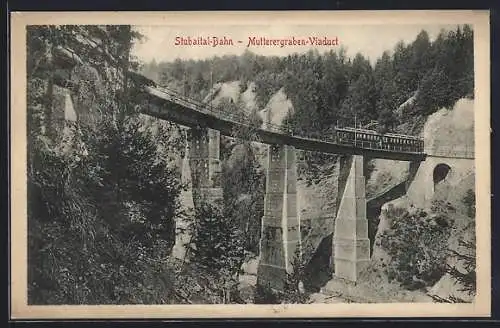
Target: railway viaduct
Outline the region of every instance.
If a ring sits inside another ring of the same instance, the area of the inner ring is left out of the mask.
[[[296,250],[300,248],[303,236],[298,212],[297,195],[296,149],[301,149],[341,154],[336,201],[335,226],[333,239],[334,269],[335,275],[355,282],[360,272],[370,259],[370,243],[366,210],[406,194],[416,206],[423,207],[432,199],[435,185],[444,180],[454,183],[463,179],[474,165],[474,145],[470,144],[453,147],[431,145],[424,148],[424,152],[418,153],[340,145],[333,142],[286,134],[271,125],[268,118],[264,129],[256,129],[259,141],[269,144],[267,160],[266,185],[260,247],[260,261],[258,269],[258,284],[281,290],[287,273],[292,271],[292,261]],[[220,172],[219,151],[220,134],[231,135],[231,131],[240,127],[241,117],[227,117],[227,113],[220,117],[215,113],[203,109],[204,105],[182,97],[168,90],[154,87],[146,87],[145,92],[148,104],[143,111],[144,113],[191,126],[189,142],[190,153],[189,164],[191,171],[194,202],[202,200],[212,202],[223,194],[218,176]],[[374,158],[408,161],[408,176],[403,182],[378,194],[370,199],[366,199],[364,168],[368,160]],[[202,113],[207,116],[198,118],[194,125],[184,121],[183,114],[191,118]],[[172,104],[183,107],[172,111]],[[165,101],[171,105],[165,107]]]
[[[335,222],[335,234],[333,239],[335,275],[346,279],[357,281],[360,270],[370,259],[370,244],[368,236],[368,222],[366,216],[367,203],[365,188],[364,166],[367,158],[378,158],[411,162],[414,167],[426,159],[426,154],[422,152],[369,148],[359,145],[340,144],[335,141],[316,139],[284,133],[281,128],[268,125],[264,128],[255,129],[259,141],[268,145],[266,190],[265,195],[260,247],[261,256],[258,271],[258,284],[282,290],[287,273],[292,271],[292,259],[296,249],[300,249],[301,240],[300,221],[298,213],[296,182],[297,178],[296,165],[296,149],[322,152],[342,155],[339,178],[339,191],[337,195],[337,210]],[[143,77],[133,73],[134,83],[138,96],[133,100],[144,114],[171,121],[189,127],[189,161],[195,209],[203,201],[211,202],[222,197],[219,152],[220,134],[231,136],[233,131],[247,127],[242,118],[233,117],[227,113],[220,115],[214,112],[205,104],[160,87]],[[55,83],[70,90],[75,86],[75,82],[62,79],[55,79]]]
[[[276,127],[266,124],[264,129],[256,129],[260,141],[269,145],[267,160],[266,185],[260,247],[260,261],[258,269],[258,283],[278,290],[283,288],[286,274],[292,271],[292,261],[296,250],[300,249],[302,236],[297,203],[297,193],[296,148],[342,155],[339,169],[338,190],[336,197],[336,213],[330,216],[336,220],[333,239],[334,269],[335,275],[355,282],[360,272],[370,259],[370,242],[368,235],[367,209],[373,208],[406,194],[418,206],[423,207],[432,197],[435,185],[444,179],[453,181],[463,179],[474,162],[473,146],[464,146],[454,149],[425,149],[423,153],[417,153],[348,146],[327,141],[286,134]],[[239,117],[221,117],[207,109],[205,103],[186,98],[172,91],[156,86],[144,85],[140,105],[143,113],[190,127],[188,134],[188,162],[191,175],[193,201],[195,209],[203,202],[213,203],[222,197],[222,187],[220,183],[220,134],[232,136],[233,131],[244,126]],[[381,192],[370,199],[366,199],[364,168],[370,158],[407,161],[409,169],[406,180]]]
[[[268,144],[266,184],[260,246],[260,260],[258,268],[258,284],[279,290],[283,288],[287,272],[293,272],[292,261],[297,249],[301,247],[301,230],[297,200],[297,167],[296,149],[302,149],[342,155],[339,174],[339,191],[336,196],[337,210],[335,224],[335,234],[333,239],[335,275],[356,282],[359,273],[370,260],[370,242],[368,236],[368,222],[366,216],[367,202],[366,198],[364,168],[367,158],[378,158],[407,161],[415,166],[426,158],[425,153],[396,150],[366,148],[299,136],[290,135],[267,123],[264,128],[255,128],[259,141]],[[219,150],[220,133],[231,136],[233,131],[244,127],[241,118],[231,116],[226,113],[219,115],[203,103],[182,96],[170,90],[156,86],[146,85],[141,106],[143,113],[182,124],[191,128],[189,134],[189,163],[195,209],[202,202],[212,202],[221,197]]]

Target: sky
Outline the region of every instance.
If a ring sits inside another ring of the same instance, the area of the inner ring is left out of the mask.
[[[134,26],[135,29],[145,36],[145,40],[134,45],[132,53],[144,62],[149,62],[154,59],[158,62],[163,61],[173,61],[177,58],[199,60],[229,54],[240,55],[247,49],[257,54],[285,56],[295,52],[303,53],[315,48],[321,53],[333,49],[338,49],[341,45],[345,48],[349,57],[354,57],[359,51],[373,63],[386,50],[391,51],[398,41],[402,40],[406,43],[412,42],[421,30],[426,30],[433,41],[442,29],[448,30],[455,29],[457,25],[396,25],[392,24],[382,25],[292,25],[270,24],[268,25],[244,25],[226,26],[216,25],[176,25]],[[313,37],[332,39],[338,38],[338,45],[328,46],[254,46],[247,47],[249,38],[288,38],[292,37],[306,39]],[[233,40],[233,46],[189,46],[175,45],[176,37],[191,38],[211,38],[215,36]]]

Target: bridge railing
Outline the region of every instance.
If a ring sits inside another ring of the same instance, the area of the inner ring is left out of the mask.
[[[425,148],[426,153],[430,156],[440,157],[461,158],[466,158],[471,159],[475,158],[475,148],[473,144],[467,144],[463,145],[440,146],[430,147]]]
[[[179,104],[187,107],[194,110],[204,113],[208,113],[212,114],[217,117],[224,120],[228,120],[242,125],[249,126],[248,122],[249,116],[243,113],[237,112],[224,111],[218,107],[214,107],[210,104],[205,104],[183,95],[173,90],[163,87],[156,87],[155,89],[161,92],[166,95],[169,99]],[[270,123],[265,123],[265,130],[267,130],[278,133],[285,133],[284,129],[279,125],[274,124]]]
[[[372,141],[360,140],[351,140],[348,142],[343,142],[338,139],[335,132],[320,135],[312,134],[308,136],[301,134],[295,134],[292,129],[282,125],[278,125],[270,122],[265,122],[262,128],[262,130],[291,136],[305,140],[316,141],[320,141],[340,145],[347,145],[367,149],[406,152],[411,152],[404,145],[392,144],[391,143],[381,144]],[[168,88],[156,86],[153,90],[160,92],[170,100],[185,107],[207,114],[213,115],[220,119],[239,124],[245,126],[250,127],[249,120],[249,115],[239,112],[235,112],[225,111],[218,107],[214,107],[209,104],[206,104],[188,97]],[[360,130],[353,129],[353,131],[364,132]],[[400,136],[403,138],[406,136]]]

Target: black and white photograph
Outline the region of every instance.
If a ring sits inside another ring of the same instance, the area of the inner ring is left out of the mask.
[[[106,306],[108,314],[117,305],[166,306],[182,306],[184,314],[195,308],[211,313],[211,306],[241,306],[235,310],[272,308],[292,317],[296,305],[339,315],[344,308],[351,315],[376,312],[351,306],[386,304],[385,317],[398,314],[420,304],[427,309],[483,314],[489,313],[489,240],[478,246],[480,231],[489,231],[489,201],[478,202],[480,195],[489,199],[489,144],[483,143],[489,131],[489,79],[478,79],[478,58],[489,58],[486,37],[478,50],[477,22],[488,15],[438,16],[427,21],[399,15],[400,22],[371,19],[355,21],[324,13],[316,19],[284,14],[273,23],[273,13],[224,14],[229,18],[201,20],[201,14],[166,14],[160,19],[99,20],[90,24],[60,19],[30,22],[28,12],[19,18],[25,54],[18,57],[22,70],[11,72],[20,85],[20,103],[13,96],[12,119],[22,129],[12,129],[12,172],[25,172],[13,196],[13,211],[12,239],[22,244],[19,257],[13,255],[12,298],[24,301],[22,316],[39,306]],[[478,179],[479,170],[488,176]]]

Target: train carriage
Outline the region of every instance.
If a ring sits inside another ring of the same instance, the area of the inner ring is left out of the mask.
[[[398,151],[419,153],[423,151],[423,139],[416,137],[389,133],[381,134],[373,130],[349,128],[350,127],[336,128],[336,142],[345,145],[351,145],[364,148]]]

